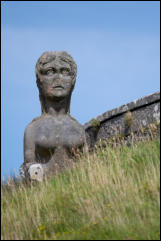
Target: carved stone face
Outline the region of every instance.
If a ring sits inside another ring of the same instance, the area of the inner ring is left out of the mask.
[[[73,77],[71,68],[70,64],[58,58],[57,58],[52,61],[45,64],[44,64],[39,73],[39,77],[41,85],[41,93],[47,98],[52,98],[50,99],[57,98],[63,98],[67,96],[71,93],[73,85]]]

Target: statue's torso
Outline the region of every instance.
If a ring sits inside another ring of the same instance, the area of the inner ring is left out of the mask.
[[[75,120],[74,120],[69,116],[68,115],[60,117],[61,118],[56,117],[56,118],[48,115],[42,118],[41,118],[34,123],[34,137],[35,151],[36,161],[42,163],[46,163],[52,159],[56,162],[61,162],[61,160],[70,158],[73,154],[73,151],[80,148],[84,145],[84,137],[85,135],[83,127]]]

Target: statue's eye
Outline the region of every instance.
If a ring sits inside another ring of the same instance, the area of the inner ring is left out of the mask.
[[[47,75],[51,75],[55,73],[56,72],[55,69],[48,69],[46,72]]]
[[[62,68],[61,70],[61,74],[68,75],[70,71],[68,68]]]

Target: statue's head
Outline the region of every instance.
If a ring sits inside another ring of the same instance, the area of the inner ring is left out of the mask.
[[[70,100],[71,96],[75,83],[76,78],[77,68],[76,64],[73,59],[67,52],[63,51],[59,52],[52,51],[50,52],[46,52],[41,55],[36,64],[36,75],[37,85],[39,90],[41,106],[42,108],[42,112],[45,112],[45,101],[46,99],[50,99],[54,101],[58,101],[65,98],[68,103],[68,111],[69,113],[70,105]]]

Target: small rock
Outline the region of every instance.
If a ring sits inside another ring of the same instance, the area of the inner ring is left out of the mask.
[[[44,177],[44,173],[43,168],[41,164],[32,164],[29,168],[28,170],[29,176],[31,180],[35,180],[41,182],[42,182]]]

